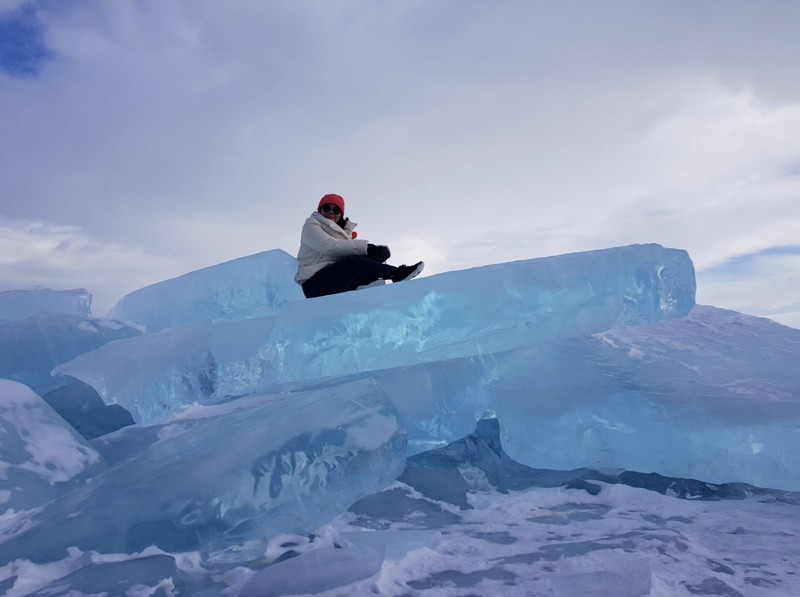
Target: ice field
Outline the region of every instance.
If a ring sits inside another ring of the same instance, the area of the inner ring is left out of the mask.
[[[654,245],[635,245],[457,271],[308,301],[293,282],[293,257],[274,250],[194,272],[134,292],[120,300],[108,319],[91,317],[87,291],[17,291],[0,294],[0,459],[0,591],[8,595],[557,595],[800,595],[800,370],[800,330],[721,308],[695,305],[695,273],[687,252]]]

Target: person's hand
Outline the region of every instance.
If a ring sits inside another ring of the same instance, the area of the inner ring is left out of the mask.
[[[388,247],[383,245],[379,245],[367,244],[367,256],[368,258],[382,263],[387,261],[390,257],[390,251]]]

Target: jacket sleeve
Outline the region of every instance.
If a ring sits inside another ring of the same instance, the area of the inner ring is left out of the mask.
[[[321,254],[336,257],[343,257],[351,255],[367,255],[367,240],[355,239],[336,238],[324,230],[320,224],[311,219],[304,224],[301,234],[301,244],[304,244],[313,250]]]

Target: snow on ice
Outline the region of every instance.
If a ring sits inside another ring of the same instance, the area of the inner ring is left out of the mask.
[[[21,510],[44,504],[60,494],[74,488],[101,470],[105,466],[96,450],[28,387],[13,381],[0,380],[0,513],[10,510]]]
[[[310,533],[358,499],[382,489],[402,472],[405,460],[405,433],[399,428],[392,405],[369,380],[339,386],[271,396],[255,395],[221,405],[198,408],[171,423],[146,429],[126,428],[115,437],[116,444],[106,449],[98,442],[98,450],[111,452],[113,466],[77,491],[71,491],[28,519],[31,527],[0,546],[0,562],[19,557],[43,563],[65,557],[69,546],[110,553],[139,551],[151,545],[180,552],[192,549],[219,552],[239,543],[281,533]]]

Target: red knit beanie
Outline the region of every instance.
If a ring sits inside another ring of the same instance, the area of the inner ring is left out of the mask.
[[[345,204],[344,200],[340,195],[334,194],[325,194],[321,199],[318,205],[317,212],[321,209],[324,204],[330,204],[338,206],[341,210],[343,215],[345,210]]]

